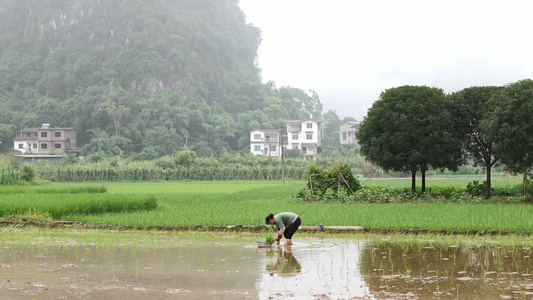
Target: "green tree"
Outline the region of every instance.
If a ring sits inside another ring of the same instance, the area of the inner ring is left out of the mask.
[[[527,79],[505,86],[501,91],[497,93],[490,99],[490,105],[495,109],[487,118],[483,120],[482,124],[486,134],[494,143],[494,147],[509,171],[523,174],[523,195],[527,195],[527,188],[528,184],[527,175],[533,168],[533,124],[532,120],[533,112],[533,80]]]
[[[157,126],[147,130],[143,143],[144,143],[144,148],[140,155],[146,159],[153,159],[161,157],[167,155],[171,155],[175,153],[179,149],[181,145],[184,145],[184,138],[178,135],[177,134],[175,129],[162,126]]]
[[[88,144],[83,147],[83,151],[90,156],[94,155],[102,159],[114,156],[121,156],[129,152],[131,148],[131,140],[123,137],[113,136],[109,137],[104,131],[90,131],[90,133],[93,137]]]
[[[470,87],[450,95],[452,101],[456,102],[458,109],[454,116],[458,122],[464,122],[462,125],[466,133],[464,145],[466,152],[473,160],[475,166],[482,166],[486,171],[486,183],[487,181],[485,196],[487,199],[491,197],[491,170],[500,159],[499,155],[494,150],[494,142],[484,134],[481,127],[482,121],[490,115],[493,109],[489,104],[489,100],[497,93],[501,90],[501,87],[487,86],[485,87]]]
[[[369,110],[360,127],[357,137],[359,141],[361,154],[369,161],[388,171],[410,172],[412,176],[412,191],[416,192],[416,173],[420,170],[422,179],[422,192],[425,192],[425,173],[430,168],[444,168],[455,169],[464,162],[461,148],[462,142],[462,134],[451,114],[452,108],[441,89],[424,86],[403,86],[389,89],[381,93],[380,97]]]
[[[111,121],[113,132],[115,136],[120,136],[121,124],[125,114],[129,112],[129,108],[125,106],[124,102],[123,89],[120,87],[115,86],[113,82],[111,82],[108,88],[108,92],[104,96],[104,102],[101,103],[100,108],[102,110],[106,113]]]
[[[328,110],[327,112],[323,114],[322,119],[324,120],[323,127],[322,142],[322,146],[324,149],[328,149],[332,152],[340,146],[339,128],[342,122],[336,112],[332,110]]]
[[[188,150],[183,150],[179,152],[178,152],[175,159],[175,164],[188,167],[192,166],[196,158],[196,154],[194,151]]]

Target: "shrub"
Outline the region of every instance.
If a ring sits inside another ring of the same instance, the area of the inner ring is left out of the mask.
[[[346,164],[341,164],[341,165],[324,170],[314,165],[310,165],[307,177],[308,182],[306,186],[306,189],[310,190],[311,194],[315,194],[325,198],[322,200],[331,200],[336,197],[339,198],[341,190],[344,190],[345,194],[350,195],[361,189],[361,186],[359,182],[353,175],[351,171]],[[306,193],[302,192],[298,195],[303,198]]]
[[[34,180],[35,176],[35,171],[31,165],[26,164],[22,166],[21,171],[21,178],[22,180],[27,182],[31,182]]]
[[[488,189],[487,182],[485,181],[481,182],[477,181],[472,181],[474,182],[468,183],[467,188],[468,193],[472,196],[482,196],[486,195],[487,187]],[[494,188],[491,188],[491,194],[495,193],[494,192]]]
[[[182,151],[181,151],[176,155],[175,164],[187,167],[190,167],[194,162],[196,158],[196,154],[194,151],[188,150],[184,150]]]

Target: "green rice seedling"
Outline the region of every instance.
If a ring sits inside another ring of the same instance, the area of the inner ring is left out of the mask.
[[[154,210],[157,206],[157,202],[154,196],[132,195],[126,196],[122,195],[96,194],[86,194],[79,196],[74,196],[67,194],[42,194],[37,197],[31,194],[20,194],[15,197],[10,195],[0,198],[0,217],[23,214],[29,211],[36,213],[49,214],[52,218],[57,219],[64,216],[83,215],[93,215],[107,213],[132,212],[142,210]]]
[[[512,204],[496,205],[432,203],[408,204],[318,203],[304,203],[292,198],[306,182],[300,181],[289,181],[283,186],[281,182],[267,181],[234,181],[230,182],[160,182],[84,183],[84,187],[106,187],[108,195],[113,195],[124,199],[153,196],[157,198],[158,208],[146,211],[124,210],[102,214],[63,214],[65,220],[88,222],[94,224],[103,224],[133,226],[196,226],[263,225],[264,216],[270,212],[294,211],[302,217],[303,225],[310,226],[321,224],[344,226],[362,226],[366,228],[397,229],[460,230],[486,230],[533,231],[533,206]],[[43,186],[28,186],[26,192],[20,190],[15,193],[29,194],[32,189],[49,189],[59,191],[30,196],[39,199],[50,199],[70,188],[79,188],[79,183],[53,183]],[[70,198],[85,198],[87,193],[81,192]],[[0,204],[6,198],[1,196]],[[0,195],[2,192],[4,187],[0,187]]]
[[[275,239],[273,236],[267,236],[265,240],[267,243],[272,244],[277,241]]]

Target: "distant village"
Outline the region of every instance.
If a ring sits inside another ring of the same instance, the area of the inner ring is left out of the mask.
[[[299,149],[303,159],[316,159],[319,153],[318,149],[321,147],[322,133],[322,120],[309,118],[310,119],[292,120],[286,120],[285,125],[283,129],[255,129],[250,132],[250,152],[257,156],[281,157],[283,151]],[[38,155],[63,154],[73,153],[81,154],[82,150],[77,147],[77,132],[76,128],[70,127],[54,127],[49,123],[44,123],[40,128],[25,128],[18,131],[14,140],[14,149],[21,152],[21,156],[31,154],[34,159]],[[356,121],[346,121],[341,124],[339,128],[339,135],[340,143],[346,145],[353,145],[357,144],[356,134],[359,128],[360,122]]]

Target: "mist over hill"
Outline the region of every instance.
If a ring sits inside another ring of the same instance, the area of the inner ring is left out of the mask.
[[[148,159],[174,153],[186,146],[205,156],[216,155],[221,152],[246,152],[249,141],[249,130],[260,128],[277,128],[286,119],[294,119],[322,115],[322,105],[317,94],[290,87],[276,87],[274,83],[261,84],[260,70],[256,63],[258,47],[261,41],[261,30],[247,23],[237,0],[118,0],[114,1],[92,0],[0,0],[0,152],[10,151],[16,131],[25,127],[38,127],[44,122],[56,127],[75,127],[78,131],[78,145],[84,145],[96,140],[114,140],[124,154],[135,154]]]

